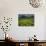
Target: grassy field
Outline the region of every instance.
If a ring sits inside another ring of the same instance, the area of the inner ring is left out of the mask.
[[[18,25],[21,26],[34,26],[34,18],[20,18],[18,21]]]

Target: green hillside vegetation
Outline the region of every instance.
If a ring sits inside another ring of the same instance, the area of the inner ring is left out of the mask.
[[[19,18],[18,21],[18,25],[21,26],[34,26],[34,17],[27,17],[25,18]]]

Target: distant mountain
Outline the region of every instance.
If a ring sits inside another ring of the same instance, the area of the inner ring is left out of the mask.
[[[34,17],[34,14],[19,14],[19,18],[23,18]]]

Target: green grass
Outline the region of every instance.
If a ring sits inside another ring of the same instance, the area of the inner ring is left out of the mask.
[[[18,19],[18,25],[21,26],[34,26],[34,19],[32,18],[20,18],[22,19]]]

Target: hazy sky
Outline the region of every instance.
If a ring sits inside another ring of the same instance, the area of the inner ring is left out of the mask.
[[[34,14],[19,14],[19,16],[24,16],[22,15],[27,16],[32,16],[33,15],[34,17]]]

